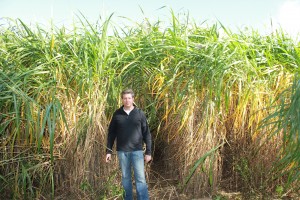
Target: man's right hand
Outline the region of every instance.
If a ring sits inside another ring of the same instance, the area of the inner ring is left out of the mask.
[[[111,154],[106,154],[106,163],[110,162],[111,160]]]

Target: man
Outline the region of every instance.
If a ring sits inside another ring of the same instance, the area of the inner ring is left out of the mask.
[[[144,164],[144,160],[147,164],[151,159],[151,136],[146,117],[143,111],[136,107],[134,103],[134,92],[130,89],[126,89],[121,94],[123,106],[116,110],[114,113],[108,129],[106,162],[110,162],[111,158],[112,150],[115,139],[117,139],[117,143],[116,145],[118,158],[122,173],[122,184],[125,191],[125,200],[132,200],[133,196],[132,191],[131,168],[133,168],[135,180],[137,195],[138,200],[149,200],[148,188],[145,177]],[[143,153],[143,141],[146,145],[145,157]]]

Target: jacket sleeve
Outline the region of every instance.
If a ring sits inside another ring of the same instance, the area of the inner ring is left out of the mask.
[[[151,135],[148,123],[145,115],[144,112],[141,111],[142,124],[141,126],[142,130],[143,140],[146,145],[146,150],[145,154],[147,155],[151,155],[151,148],[152,142]]]
[[[112,151],[114,143],[116,137],[116,133],[115,129],[116,127],[115,112],[110,122],[108,129],[107,142],[106,153],[111,153],[114,151]]]

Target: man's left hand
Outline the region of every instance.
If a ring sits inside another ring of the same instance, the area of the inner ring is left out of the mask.
[[[151,155],[145,155],[145,159],[144,157],[145,163],[149,163],[152,159]]]

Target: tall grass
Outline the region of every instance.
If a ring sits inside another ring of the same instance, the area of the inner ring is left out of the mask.
[[[293,84],[285,90],[279,95],[277,100],[281,103],[269,107],[273,110],[271,114],[265,118],[262,122],[262,127],[268,126],[272,128],[272,133],[269,137],[278,137],[279,134],[282,138],[282,144],[280,147],[280,151],[277,156],[277,162],[274,163],[274,169],[271,171],[277,175],[272,177],[273,181],[281,178],[285,176],[287,180],[286,184],[276,186],[285,187],[285,191],[289,191],[291,184],[293,184],[299,180],[299,163],[300,159],[299,154],[299,107],[299,93],[300,89],[299,80],[299,73],[294,78]],[[299,190],[299,186],[296,186],[296,189]]]
[[[7,29],[2,29],[0,37],[0,93],[1,153],[0,174],[1,192],[7,198],[54,198],[65,194],[77,198],[101,198],[117,196],[121,193],[118,166],[115,158],[112,165],[105,165],[104,160],[107,126],[113,111],[120,105],[119,94],[123,88],[132,87],[137,93],[137,105],[147,113],[154,140],[154,159],[151,169],[155,171],[157,166],[163,167],[169,177],[179,183],[178,188],[192,196],[213,196],[221,189],[236,191],[270,194],[274,193],[276,187],[288,183],[290,190],[284,192],[293,192],[298,179],[294,179],[289,176],[277,176],[291,169],[294,173],[299,165],[299,157],[297,153],[299,132],[291,126],[296,128],[299,120],[289,114],[289,110],[297,112],[294,92],[285,96],[284,108],[276,112],[276,106],[282,105],[279,97],[282,92],[293,85],[294,74],[299,72],[299,46],[280,31],[264,37],[255,31],[235,33],[218,24],[206,27],[199,26],[186,20],[183,22],[172,13],[172,21],[169,27],[163,29],[160,22],[152,24],[148,21],[117,31],[112,35],[106,34],[111,26],[111,17],[95,25],[90,23],[82,16],[80,25],[74,24],[74,30],[69,32],[64,28],[52,27],[50,31],[45,30],[38,26],[31,28],[19,20]],[[287,116],[281,120],[272,122],[281,127],[274,131],[267,120],[273,116],[275,111],[275,116]],[[274,165],[283,149],[286,150],[280,166]],[[219,36],[220,28],[225,32],[226,36]],[[281,123],[291,119],[295,119],[289,124]],[[263,121],[263,128],[259,128]]]

